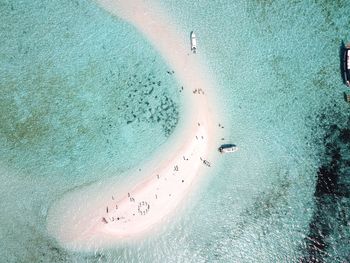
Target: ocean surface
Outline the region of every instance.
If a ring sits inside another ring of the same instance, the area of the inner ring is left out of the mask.
[[[227,135],[224,141],[236,143],[241,149],[234,154],[221,156],[213,170],[177,217],[172,218],[160,233],[139,242],[112,249],[81,253],[64,250],[46,231],[46,216],[50,205],[67,191],[109,176],[118,176],[123,180],[124,172],[150,159],[159,146],[165,145],[184,115],[181,95],[176,77],[161,56],[135,28],[102,10],[92,1],[83,0],[69,1],[30,0],[16,1],[0,0],[0,207],[0,257],[2,262],[350,262],[350,105],[344,101],[343,94],[350,91],[343,83],[340,72],[340,53],[342,42],[350,42],[350,4],[346,1],[251,0],[207,0],[185,1],[162,0],[160,4],[181,32],[195,31],[198,37],[198,55],[205,61],[214,79],[226,121],[223,125]]]

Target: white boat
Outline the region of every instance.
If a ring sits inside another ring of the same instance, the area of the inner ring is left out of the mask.
[[[194,53],[196,53],[197,46],[197,42],[195,33],[192,31],[190,35],[191,43],[191,51]]]
[[[221,145],[218,150],[219,150],[220,153],[231,153],[235,152],[239,149],[236,145],[232,144],[223,144],[225,145]]]

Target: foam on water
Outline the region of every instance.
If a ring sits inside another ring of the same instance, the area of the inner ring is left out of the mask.
[[[71,253],[60,248],[45,232],[45,215],[50,203],[71,187],[125,170],[142,160],[164,142],[177,122],[179,102],[175,80],[169,74],[159,55],[128,25],[111,17],[87,1],[60,3],[42,3],[0,4],[1,20],[1,76],[0,102],[1,108],[0,133],[3,186],[1,208],[2,222],[0,230],[7,245],[0,253],[9,262],[21,261],[70,262],[248,262],[286,262],[311,261],[312,257],[328,262],[349,260],[349,183],[347,178],[349,154],[349,107],[342,99],[343,86],[339,72],[339,48],[342,40],[349,41],[350,7],[345,1],[228,1],[167,1],[161,3],[179,27],[188,32],[195,29],[198,39],[198,55],[205,58],[218,83],[218,91],[227,121],[223,125],[228,134],[223,142],[236,142],[241,150],[233,155],[223,156],[210,177],[197,192],[181,217],[174,218],[162,233],[138,243],[90,255]],[[320,170],[338,175],[335,184],[323,186]]]

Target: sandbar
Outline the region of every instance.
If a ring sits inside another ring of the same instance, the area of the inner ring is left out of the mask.
[[[49,211],[47,219],[47,227],[49,234],[56,238],[61,245],[72,250],[93,250],[112,246],[123,240],[141,238],[149,234],[166,221],[176,210],[181,205],[185,205],[184,200],[200,181],[201,177],[211,170],[217,156],[217,148],[219,141],[218,117],[214,92],[214,83],[198,58],[200,54],[192,54],[190,50],[189,37],[189,32],[179,33],[165,14],[159,7],[151,6],[144,1],[126,0],[98,0],[98,4],[111,13],[127,21],[136,27],[154,46],[167,62],[181,86],[181,91],[186,101],[186,115],[172,137],[153,159],[142,167],[143,175],[139,181],[132,184],[121,185],[111,178],[94,184],[70,191],[52,205]],[[130,175],[136,171],[130,171]]]

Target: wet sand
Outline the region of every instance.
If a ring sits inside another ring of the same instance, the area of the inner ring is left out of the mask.
[[[109,12],[129,22],[145,35],[160,53],[173,71],[180,84],[183,88],[182,92],[187,108],[186,115],[170,140],[153,159],[141,168],[142,177],[139,182],[122,186],[112,178],[77,190],[73,190],[65,195],[51,207],[48,216],[48,232],[58,240],[65,247],[75,250],[92,250],[111,246],[121,241],[142,237],[151,233],[168,218],[173,215],[179,205],[184,205],[184,201],[188,195],[200,182],[200,178],[210,170],[217,154],[217,148],[219,141],[218,117],[215,109],[216,103],[213,92],[214,87],[213,82],[198,60],[200,53],[195,55],[190,52],[189,32],[178,33],[176,28],[171,25],[170,21],[159,8],[149,6],[144,1],[124,0],[119,1],[101,0],[97,2]],[[129,173],[136,173],[136,170]]]

